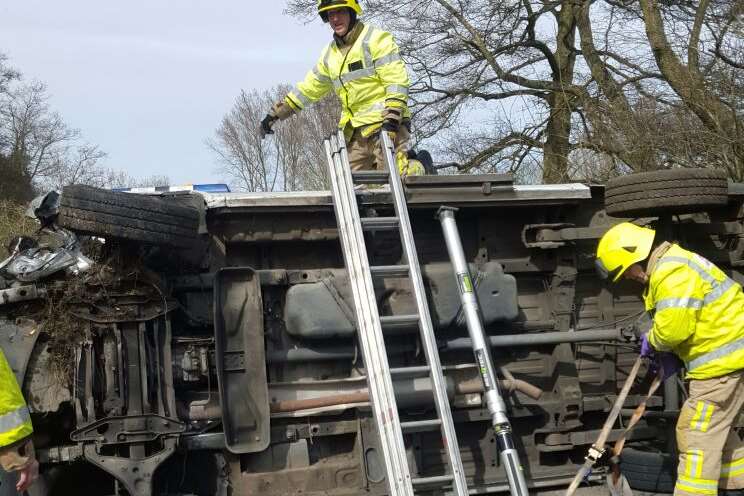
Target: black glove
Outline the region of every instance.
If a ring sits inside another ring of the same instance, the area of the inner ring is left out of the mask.
[[[389,132],[396,133],[397,133],[399,129],[400,123],[398,120],[392,119],[385,119],[382,124],[382,129]]]
[[[272,127],[275,121],[279,118],[272,114],[267,114],[260,123],[260,135],[263,140],[268,134],[274,134]]]

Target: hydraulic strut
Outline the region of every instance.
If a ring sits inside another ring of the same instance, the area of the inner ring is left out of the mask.
[[[512,496],[527,496],[528,493],[522,466],[518,458],[513,439],[511,426],[506,413],[506,406],[500,392],[488,342],[483,327],[480,308],[477,299],[474,286],[465,257],[455,218],[456,207],[441,207],[437,214],[441,223],[450,259],[453,266],[462,303],[462,307],[476,360],[484,385],[484,394],[494,430],[498,448],[507,476]]]

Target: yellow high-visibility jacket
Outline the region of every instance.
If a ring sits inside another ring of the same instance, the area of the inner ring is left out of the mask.
[[[21,440],[32,434],[33,429],[28,409],[14,374],[1,349],[0,352],[0,447],[8,446]]]
[[[363,134],[367,136],[373,133],[383,120],[383,115],[386,108],[398,109],[403,119],[411,117],[407,102],[410,83],[405,63],[401,58],[397,44],[391,34],[371,26],[361,25],[361,31],[350,48],[342,49],[335,40],[325,47],[316,65],[306,76],[285,98],[285,102],[298,111],[324,97],[333,88],[341,101],[342,112],[338,128],[343,129],[349,124],[354,128],[364,128]]]
[[[673,352],[683,360],[690,379],[707,379],[724,375],[744,368],[744,294],[741,287],[716,266],[704,258],[677,245],[672,245],[651,268],[649,283],[644,295],[646,310],[654,312],[653,326],[648,335],[649,342],[656,350]]]

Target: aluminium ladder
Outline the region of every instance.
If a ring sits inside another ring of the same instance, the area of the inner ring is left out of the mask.
[[[399,175],[391,141],[386,132],[381,132],[381,143],[387,171],[352,172],[349,163],[343,131],[324,140],[330,171],[333,198],[342,250],[351,285],[355,309],[358,335],[363,356],[374,419],[380,439],[381,450],[391,496],[412,496],[415,489],[451,486],[455,496],[467,496],[468,490],[437,346],[430,315],[401,179]],[[412,478],[404,445],[403,432],[434,426],[440,427],[449,473],[441,476]],[[437,419],[406,422],[400,420],[393,388],[392,374],[414,374],[424,372],[430,377],[437,415]],[[407,324],[418,325],[427,363],[425,367],[390,369],[382,329]],[[372,280],[372,276],[409,278],[413,289],[417,312],[413,315],[380,316]],[[378,231],[399,230],[406,265],[370,266],[363,231]],[[389,184],[395,208],[396,217],[361,217],[354,187],[361,184]]]

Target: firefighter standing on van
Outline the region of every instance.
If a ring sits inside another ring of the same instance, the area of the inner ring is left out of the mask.
[[[409,78],[406,67],[393,36],[387,32],[364,24],[357,19],[362,10],[357,0],[318,0],[317,9],[322,20],[330,25],[333,31],[333,41],[324,48],[316,65],[306,76],[282,101],[276,103],[260,123],[261,137],[274,133],[272,128],[276,121],[286,119],[322,98],[333,89],[339,98],[342,109],[339,128],[343,130],[348,146],[349,159],[352,170],[371,170],[385,168],[379,138],[380,132],[387,132],[394,144],[398,165],[403,175],[423,173],[420,162],[407,159],[407,151],[410,134],[410,112],[408,105]]]
[[[658,356],[671,352],[682,360],[689,380],[689,396],[681,410],[676,429],[679,463],[674,495],[716,495],[719,489],[744,489],[744,443],[737,432],[732,428],[744,405],[744,294],[741,287],[716,266],[701,256],[668,242],[654,243],[655,231],[626,222],[612,227],[600,240],[597,251],[597,268],[604,277],[616,281],[622,277],[639,282],[645,286],[643,297],[647,311],[653,312],[653,327],[642,338],[642,355]]]
[[[31,436],[33,429],[28,409],[14,374],[1,349],[0,352],[0,467],[7,472],[15,472],[19,475],[16,490],[20,493],[26,491],[38,476],[38,463],[35,458],[35,453]]]

